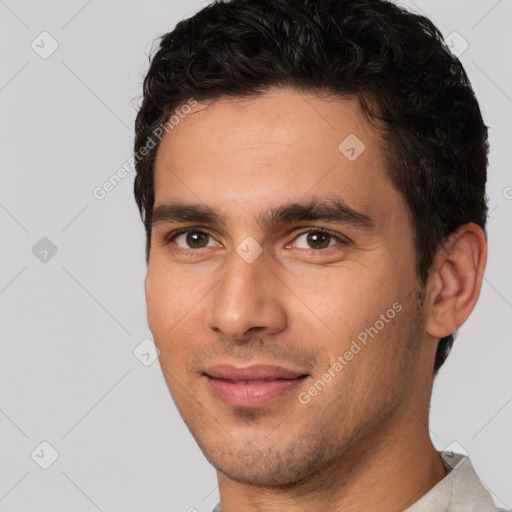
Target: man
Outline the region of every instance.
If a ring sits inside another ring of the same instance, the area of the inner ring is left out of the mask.
[[[258,511],[496,511],[493,501],[465,457],[437,452],[429,436],[428,415],[433,379],[450,351],[455,331],[465,322],[478,300],[486,259],[486,203],[487,131],[466,74],[430,21],[382,0],[235,0],[208,6],[163,37],[144,83],[144,97],[136,123],[136,198],[146,228],[148,264],[146,286],[148,322],[159,350],[161,367],[175,404],[205,456],[218,471],[221,512]]]

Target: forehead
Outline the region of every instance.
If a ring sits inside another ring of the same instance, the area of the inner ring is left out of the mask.
[[[344,98],[280,89],[257,96],[244,98],[225,98],[196,104],[161,140],[155,165],[155,205],[175,200],[205,203],[218,209],[259,212],[263,203],[277,205],[294,200],[335,194],[357,209],[378,213],[378,204],[388,201],[396,194],[389,182],[384,164],[385,158],[377,132],[362,112],[356,98]]]

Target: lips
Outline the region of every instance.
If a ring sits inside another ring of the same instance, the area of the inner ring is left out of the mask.
[[[285,395],[289,396],[291,391],[297,388],[309,376],[305,373],[294,369],[273,365],[253,365],[249,367],[241,368],[227,364],[221,364],[207,368],[204,373],[208,388],[215,398],[232,407],[260,407],[268,404],[274,400]]]
[[[284,367],[272,365],[255,365],[244,368],[238,368],[232,365],[216,365],[208,368],[205,372],[208,376],[219,379],[234,381],[267,381],[281,379],[294,379],[305,375],[305,372],[296,371]]]

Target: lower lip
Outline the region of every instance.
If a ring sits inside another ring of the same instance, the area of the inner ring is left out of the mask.
[[[301,377],[294,379],[280,379],[254,384],[237,383],[230,381],[205,376],[210,390],[216,398],[220,399],[225,404],[232,407],[260,407],[265,405],[277,398],[294,390],[301,385],[306,377]]]

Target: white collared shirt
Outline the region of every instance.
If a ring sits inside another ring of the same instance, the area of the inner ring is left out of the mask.
[[[474,470],[468,457],[463,455],[450,452],[440,452],[441,458],[448,472],[446,476],[435,486],[404,512],[496,512],[501,509],[496,507],[490,494],[481,482]]]

